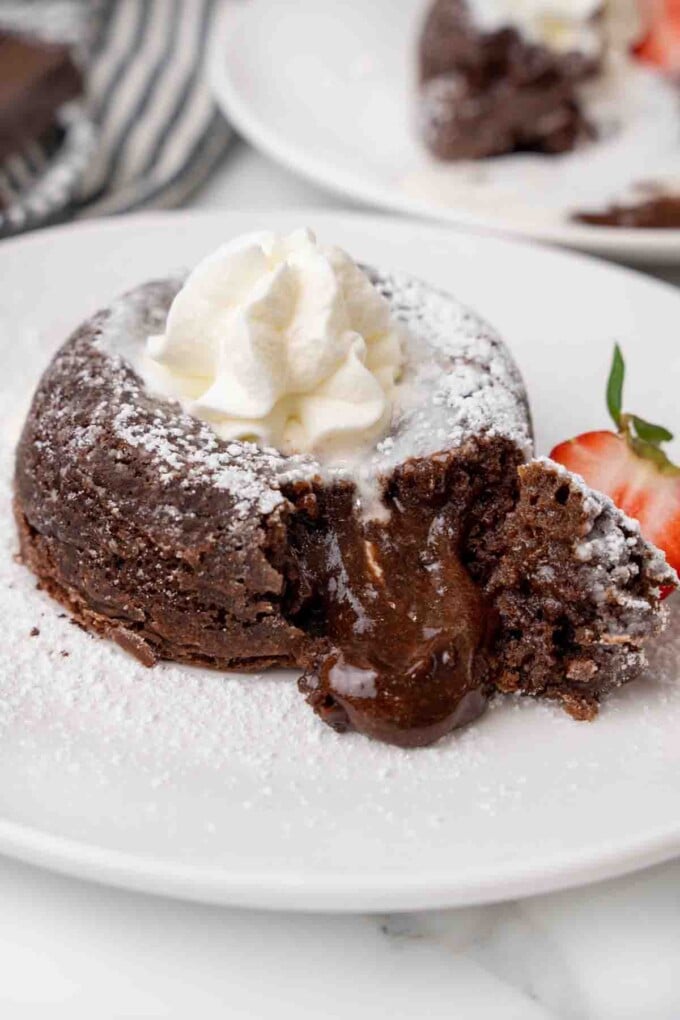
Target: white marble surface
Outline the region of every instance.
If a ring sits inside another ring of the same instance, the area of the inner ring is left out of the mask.
[[[32,869],[12,861],[0,860],[0,1018],[46,1017],[79,1020],[120,1017],[216,1018],[220,1017],[277,1020],[313,1018],[454,1018],[462,1020],[614,1020],[678,1020],[680,1009],[680,861],[624,879],[579,890],[495,906],[406,916],[338,917],[249,913],[173,902],[93,886]],[[339,202],[276,167],[240,143],[235,145],[221,173],[193,204],[199,208],[340,207]],[[658,274],[680,285],[680,270]]]

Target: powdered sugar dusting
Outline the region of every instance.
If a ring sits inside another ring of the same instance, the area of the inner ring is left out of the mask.
[[[516,443],[527,456],[530,452],[529,416],[522,379],[500,336],[481,318],[448,295],[410,276],[385,274],[366,269],[375,286],[389,300],[393,313],[406,327],[406,366],[395,396],[390,435],[371,446],[358,449],[355,460],[320,462],[309,456],[284,457],[275,450],[240,442],[220,443],[208,425],[189,418],[173,402],[157,401],[165,409],[149,429],[146,412],[142,418],[135,411],[136,398],[144,390],[140,376],[131,377],[130,369],[139,370],[147,335],[161,329],[179,281],[143,287],[115,303],[101,327],[96,347],[106,357],[115,392],[124,396],[115,419],[116,433],[123,441],[150,451],[169,478],[185,470],[230,491],[247,514],[249,506],[271,505],[278,484],[321,476],[350,478],[364,488],[364,502],[378,509],[377,481],[409,457],[422,457],[462,445],[471,435],[503,436]]]
[[[513,442],[528,456],[531,449],[528,408],[522,379],[512,357],[498,334],[478,315],[448,295],[411,277],[400,275],[386,276],[376,275],[373,282],[390,300],[394,312],[407,326],[407,363],[411,366],[403,384],[401,400],[397,407],[392,437],[375,451],[372,471],[385,474],[410,456],[425,456],[459,446],[473,435],[501,436]]]
[[[580,492],[590,521],[590,530],[575,548],[576,557],[581,563],[590,565],[593,574],[606,572],[608,578],[623,589],[639,572],[638,561],[644,559],[645,570],[650,580],[659,588],[678,584],[678,574],[667,562],[664,553],[645,539],[642,535],[639,522],[623,513],[608,496],[590,488],[582,477],[569,471],[559,464],[547,458],[537,458],[537,463],[542,463],[565,478],[571,488]],[[622,602],[626,601],[634,613],[642,608],[627,592],[621,590],[616,593]],[[597,588],[597,582],[593,580],[592,586]]]

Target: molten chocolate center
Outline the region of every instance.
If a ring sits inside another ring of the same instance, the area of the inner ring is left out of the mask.
[[[459,559],[453,515],[448,507],[406,506],[395,499],[387,522],[364,522],[351,510],[351,491],[339,489],[330,493],[326,502],[324,526],[308,533],[301,547],[301,577],[316,589],[330,649],[299,682],[311,706],[328,724],[341,731],[352,727],[373,737],[402,746],[423,746],[483,713],[486,702],[487,661],[486,650],[493,631],[493,615]]]

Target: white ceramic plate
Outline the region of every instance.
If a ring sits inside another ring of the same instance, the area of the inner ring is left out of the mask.
[[[672,380],[680,374],[680,294],[668,286],[581,256],[399,220],[330,213],[157,214],[59,228],[0,244],[1,465],[0,554],[4,641],[13,658],[0,679],[0,851],[65,871],[117,884],[216,902],[287,909],[384,910],[446,906],[517,896],[609,876],[670,857],[680,850],[680,690],[677,647],[665,646],[649,679],[614,696],[594,724],[578,724],[551,706],[505,699],[471,728],[426,750],[406,751],[380,745],[355,734],[339,736],[319,723],[296,692],[293,673],[244,678],[168,665],[145,670],[111,644],[91,637],[69,623],[12,556],[16,545],[9,507],[12,451],[32,386],[56,346],[81,319],[128,287],[188,265],[232,235],[265,227],[287,230],[308,222],[325,241],[342,244],[359,259],[420,275],[476,307],[504,332],[524,372],[533,402],[540,451],[580,429],[604,425],[603,384],[614,338],[622,343],[630,365],[630,405],[672,425],[680,424]]]
[[[299,0],[282,8],[279,0],[254,0],[240,4],[229,1],[221,9],[213,35],[209,70],[215,95],[229,120],[258,148],[314,182],[371,205],[490,230],[509,232],[629,260],[675,263],[680,261],[680,230],[632,230],[577,225],[559,217],[544,219],[531,212],[537,189],[550,189],[554,180],[548,165],[537,166],[519,206],[503,188],[458,192],[444,173],[434,191],[430,182],[434,165],[420,145],[413,126],[415,43],[426,0]],[[612,174],[627,160],[612,146]],[[587,167],[587,154],[578,157],[580,176]],[[647,151],[649,142],[641,135],[638,151]],[[643,179],[654,172],[646,162]],[[516,158],[519,175],[523,157]],[[641,117],[643,133],[647,117]]]

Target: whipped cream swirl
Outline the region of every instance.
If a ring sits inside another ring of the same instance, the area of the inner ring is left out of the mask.
[[[143,373],[150,388],[179,401],[186,411],[210,423],[220,438],[249,440],[290,452],[342,455],[386,431],[391,418],[393,392],[403,363],[402,328],[392,319],[388,302],[344,251],[319,246],[312,232],[303,229],[284,237],[265,232],[237,238],[197,264],[170,306],[164,335],[148,337]]]
[[[530,41],[561,52],[577,51],[593,57],[602,47],[602,30],[598,22],[598,15],[602,14],[605,5],[603,0],[468,0],[475,23],[488,32],[512,26],[516,28]]]

